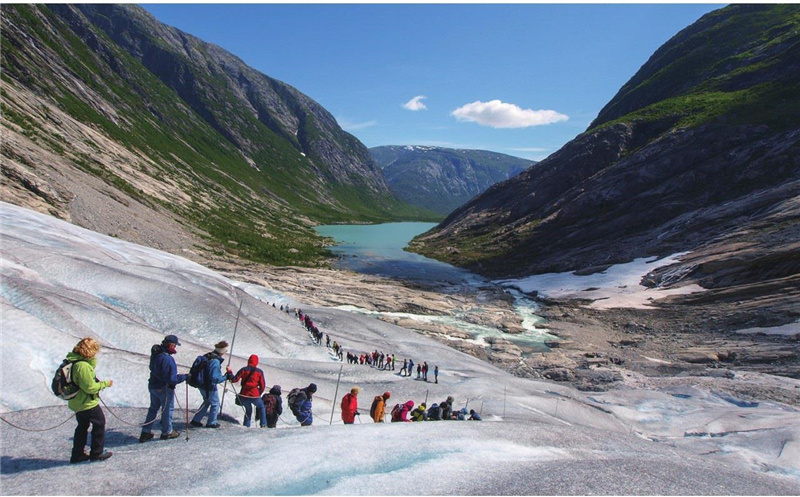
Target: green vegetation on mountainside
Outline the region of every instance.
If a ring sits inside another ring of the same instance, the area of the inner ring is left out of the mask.
[[[797,34],[800,29],[800,7],[792,5],[757,6],[739,5],[713,12],[677,35],[654,54],[651,58],[602,110],[588,132],[618,123],[633,122],[670,121],[673,128],[691,128],[723,118],[726,124],[763,124],[783,130],[796,125],[800,109],[797,97],[800,92],[800,84],[791,69],[798,70],[800,50]]]
[[[296,150],[297,142],[273,131],[233,98],[224,78],[202,75],[215,93],[199,93],[203,106],[214,111],[201,116],[172,89],[101,30],[66,21],[46,6],[2,5],[2,14],[6,21],[23,27],[54,60],[43,60],[16,39],[2,36],[2,81],[27,86],[41,98],[52,101],[75,120],[93,127],[116,143],[144,158],[136,167],[141,173],[176,184],[192,201],[182,203],[160,201],[147,194],[88,154],[76,151],[18,109],[5,91],[3,95],[3,118],[18,125],[41,146],[71,161],[74,166],[98,177],[147,205],[168,209],[189,222],[220,254],[231,253],[254,261],[282,265],[309,265],[329,255],[314,231],[297,219],[301,216],[320,223],[396,221],[402,219],[432,220],[437,215],[411,206],[389,196],[379,196],[360,184],[320,183],[315,165]],[[213,115],[228,115],[237,124],[235,138],[227,133]],[[52,65],[60,65],[85,88],[76,89],[71,80],[53,75]],[[305,141],[319,139],[308,118],[300,133]],[[236,141],[251,144],[248,158]],[[193,70],[188,60],[183,70]],[[162,42],[156,38],[148,41],[156,45]]]

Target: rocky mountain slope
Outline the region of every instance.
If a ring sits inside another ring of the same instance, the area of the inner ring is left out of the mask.
[[[414,241],[415,250],[494,276],[518,276],[536,273],[581,270],[588,273],[639,257],[691,251],[678,263],[652,273],[646,283],[656,287],[696,282],[710,291],[674,300],[693,304],[707,318],[709,306],[725,303],[732,311],[724,317],[755,326],[777,325],[798,320],[800,295],[800,7],[793,5],[734,5],[706,15],[664,44],[602,110],[589,129],[533,168],[495,187],[453,212],[441,225]]]
[[[136,5],[2,5],[3,146],[2,196],[5,200],[63,218],[90,229],[171,251],[190,250],[209,256],[232,255],[257,261],[284,264],[309,264],[325,253],[310,226],[317,222],[374,221],[426,216],[394,198],[365,146],[339,127],[332,115],[306,95],[251,68],[227,51],[163,24]]]
[[[443,215],[447,215],[458,207],[495,184],[515,176],[535,164],[536,162],[494,152],[479,150],[465,150],[423,146],[383,146],[370,148],[370,152],[377,163],[383,170],[390,189],[400,198],[414,205],[428,208]]]

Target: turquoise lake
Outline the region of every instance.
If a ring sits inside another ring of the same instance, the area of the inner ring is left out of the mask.
[[[403,250],[412,238],[434,227],[435,223],[404,222],[373,225],[326,225],[315,228],[320,235],[334,239],[337,244],[328,248],[339,257],[335,264],[338,268],[351,270],[360,273],[449,284],[457,291],[459,286],[472,286],[495,285],[490,280],[460,268]],[[343,310],[371,315],[385,315],[408,318],[424,322],[435,322],[457,327],[469,333],[474,339],[483,341],[490,337],[503,337],[517,344],[526,353],[546,351],[545,341],[557,338],[537,326],[543,321],[536,313],[537,305],[520,292],[508,289],[509,293],[514,297],[514,308],[521,318],[526,332],[514,335],[503,333],[496,329],[472,323],[467,314],[471,312],[481,312],[481,309],[472,309],[460,315],[450,316],[431,316],[385,312],[369,311],[351,306],[340,306]]]
[[[315,228],[320,235],[333,238],[337,244],[328,248],[339,257],[336,267],[351,270],[355,272],[416,280],[436,281],[453,284],[476,283],[486,282],[483,278],[468,271],[403,250],[413,237],[434,227],[436,223],[410,222],[399,222],[374,225],[326,225]]]

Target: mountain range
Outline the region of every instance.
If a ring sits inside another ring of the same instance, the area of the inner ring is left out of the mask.
[[[413,250],[495,277],[520,277],[528,274],[569,271],[598,272],[613,264],[638,258],[688,252],[679,263],[657,271],[646,283],[651,286],[674,286],[696,282],[710,291],[701,297],[686,297],[687,302],[761,302],[757,306],[775,304],[775,320],[788,323],[800,317],[797,307],[800,291],[800,34],[800,7],[793,5],[732,5],[706,15],[662,45],[602,110],[586,131],[534,167],[489,190],[452,212],[445,221],[413,242]]]
[[[430,209],[443,215],[447,215],[458,207],[495,184],[515,176],[535,164],[536,162],[490,151],[454,149],[429,146],[382,146],[369,149],[372,156],[383,171],[389,187],[395,195],[413,205]]]
[[[364,144],[340,128],[330,112],[291,86],[256,71],[225,50],[162,23],[135,5],[3,5],[2,12],[3,147],[2,194],[5,200],[65,219],[84,227],[162,249],[212,257],[232,256],[276,264],[312,264],[327,253],[311,227],[318,223],[441,219],[439,215],[407,205],[394,197]]]

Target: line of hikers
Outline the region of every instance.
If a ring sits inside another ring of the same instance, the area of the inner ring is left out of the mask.
[[[203,402],[189,423],[193,427],[219,428],[218,420],[220,401],[217,385],[229,381],[233,383],[241,382],[241,389],[234,400],[245,409],[243,425],[250,428],[254,406],[262,428],[275,428],[279,417],[283,412],[282,392],[280,385],[273,385],[267,393],[264,372],[258,367],[259,359],[255,353],[249,357],[247,365],[234,375],[229,366],[222,370],[223,356],[228,352],[228,343],[224,340],[217,343],[212,351],[197,357],[193,363],[188,374],[178,374],[174,356],[181,343],[176,335],[167,335],[160,344],[153,345],[150,352],[148,385],[150,403],[139,438],[140,444],[153,439],[153,426],[160,410],[161,440],[177,439],[180,435],[173,427],[175,387],[184,382],[200,391]],[[99,381],[94,375],[100,344],[89,336],[79,341],[60,366],[52,385],[55,394],[68,401],[69,408],[75,412],[78,423],[74,435],[71,463],[107,460],[113,453],[104,450],[105,416],[99,405],[99,392],[113,385],[113,380]],[[312,383],[304,388],[293,388],[287,396],[287,404],[301,426],[309,426],[313,423],[312,400],[318,386]],[[452,396],[445,401],[432,407],[426,412],[424,403],[411,413],[412,420],[465,419],[466,409],[452,414]],[[354,386],[342,401],[342,421],[351,425],[358,413],[357,397],[360,389]],[[386,403],[391,393],[387,392],[374,398],[369,414],[377,424],[384,421]],[[408,421],[407,416],[414,405],[413,401],[396,405],[392,412],[392,421]],[[85,452],[90,424],[91,428],[90,453]],[[471,419],[481,419],[477,413],[470,411]],[[201,423],[207,417],[206,424]]]
[[[455,399],[449,395],[446,400],[438,404],[434,404],[427,410],[424,402],[414,409],[414,401],[410,400],[404,403],[395,404],[390,413],[392,422],[399,422],[449,420],[481,420],[480,414],[473,410],[467,411],[466,407],[454,412],[452,406]],[[353,424],[356,416],[360,415],[358,408],[358,396],[360,391],[360,387],[353,387],[349,393],[343,397],[341,404],[342,418],[344,424]],[[375,423],[381,423],[385,421],[387,401],[392,396],[388,391],[380,395],[375,396],[370,407],[370,416]],[[410,414],[411,419],[407,418]]]
[[[368,365],[378,369],[395,371],[396,355],[375,351],[371,353],[364,353],[359,355],[348,352],[346,355],[348,364]],[[343,350],[340,344],[334,340],[332,344],[330,335],[322,332],[316,327],[310,316],[299,309],[295,309],[295,315],[310,334],[314,343],[320,345],[324,335],[327,347],[331,349],[341,362],[343,359]],[[412,377],[415,363],[412,359],[404,359],[402,367],[399,372],[400,376]],[[428,382],[429,367],[426,361],[421,364],[416,364],[416,378]],[[438,384],[439,369],[437,364],[434,368],[434,382]]]

